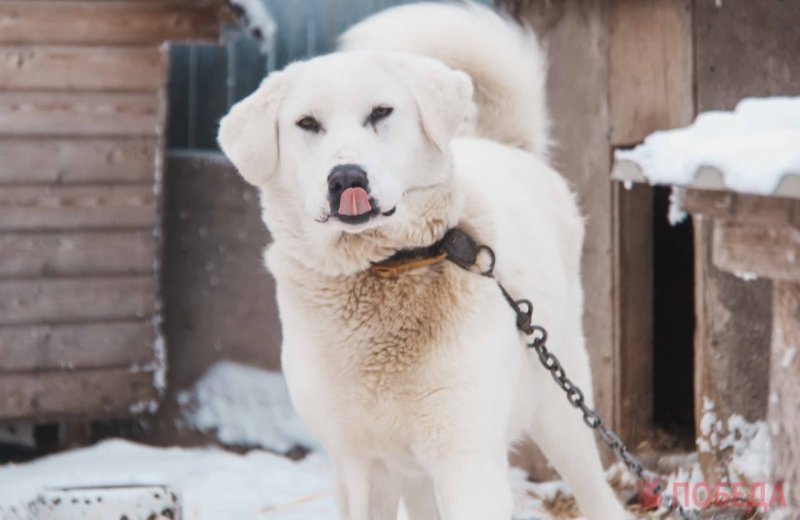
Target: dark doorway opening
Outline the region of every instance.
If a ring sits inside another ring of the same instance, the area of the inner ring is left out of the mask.
[[[670,200],[672,188],[658,186],[653,188],[653,319],[654,371],[653,375],[654,393],[654,421],[657,428],[667,433],[681,444],[691,449],[694,445],[694,321],[694,256],[693,229],[691,220],[687,215],[680,223],[670,222]]]

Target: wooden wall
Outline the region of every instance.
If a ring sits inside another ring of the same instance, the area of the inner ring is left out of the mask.
[[[213,435],[202,435],[180,426],[183,416],[177,398],[181,392],[190,389],[209,367],[222,360],[229,360],[268,370],[280,370],[281,329],[275,299],[274,280],[262,263],[263,249],[271,238],[262,221],[257,189],[246,183],[222,153],[193,151],[169,153],[164,220],[164,266],[163,270],[164,330],[171,359],[179,361],[169,364],[167,376],[168,386],[161,409],[151,421],[147,441],[168,445],[206,444],[214,441]]]
[[[166,102],[166,69],[164,40],[217,36],[219,24],[219,7],[211,2],[97,1],[0,0],[0,259],[0,419],[34,419],[128,415],[154,405],[164,367],[163,344],[158,339],[162,172]]]

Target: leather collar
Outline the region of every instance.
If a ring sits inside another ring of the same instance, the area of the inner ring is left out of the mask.
[[[439,264],[446,260],[452,261],[464,269],[469,269],[476,264],[478,255],[486,247],[478,245],[466,232],[457,228],[453,228],[448,231],[441,240],[429,246],[418,248],[400,250],[392,256],[383,261],[371,264],[370,271],[381,278],[396,278],[404,273],[422,268]],[[494,268],[494,258],[492,254],[491,263],[488,271],[489,275]]]

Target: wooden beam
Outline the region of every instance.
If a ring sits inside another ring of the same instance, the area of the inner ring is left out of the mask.
[[[52,276],[121,275],[154,273],[159,256],[158,241],[151,229],[146,230],[82,232],[16,233],[0,234],[0,278],[18,278]]]
[[[156,91],[163,82],[161,50],[158,46],[145,47],[16,45],[0,45],[0,88],[7,90],[19,89],[125,91]]]
[[[159,222],[158,215],[157,198],[152,185],[141,185],[72,186],[11,186],[0,189],[0,230],[18,231],[23,230],[58,230],[82,228],[140,228],[157,226]]]
[[[618,433],[628,445],[635,445],[649,438],[653,431],[653,400],[654,396],[653,365],[654,354],[653,333],[653,192],[650,186],[638,184],[629,190],[624,188],[621,183],[614,182],[614,197],[614,292],[617,303],[615,318],[615,341],[619,349],[619,372],[617,378],[619,405],[615,410]]]
[[[152,371],[132,372],[129,368],[117,369],[93,370],[70,372],[46,372],[38,374],[0,374],[0,416],[5,420],[38,420],[60,418],[74,418],[125,417],[133,415],[131,407],[140,403],[158,399],[158,393],[154,386],[154,375]]]
[[[713,222],[702,216],[693,216],[695,235],[695,286],[696,290],[695,367],[695,413],[700,462],[705,478],[712,484],[727,480],[730,450],[723,450],[713,441],[727,436],[727,419],[735,414],[752,423],[766,418],[769,371],[770,326],[772,322],[771,283],[763,279],[746,281],[718,269],[712,260]]]
[[[156,311],[158,306],[157,285],[156,277],[151,275],[104,278],[41,279],[23,280],[0,280],[0,325],[84,322],[118,320],[151,317]]]
[[[159,44],[165,41],[180,41],[200,39],[216,40],[219,36],[222,13],[217,6],[195,8],[158,2],[122,1],[107,2],[56,0],[7,0],[0,3],[0,43],[23,44],[31,43],[80,44],[130,44],[134,45]]]
[[[610,80],[609,87],[611,118],[611,141],[616,147],[637,144],[653,131],[688,125],[694,117],[693,88],[693,62],[691,0],[620,1],[611,2]]]
[[[161,128],[160,102],[158,93],[33,92],[14,91],[0,91],[0,136],[157,136]]]
[[[153,181],[158,145],[157,137],[90,138],[86,139],[66,137],[62,138],[0,138],[0,183],[56,183],[61,184],[99,182],[114,182],[118,183],[139,182],[144,183]]]
[[[8,326],[0,327],[0,374],[9,372],[48,371],[126,367],[152,362],[155,358],[153,349],[156,339],[156,329],[152,323],[144,321],[63,325]]]
[[[768,416],[774,465],[772,475],[772,483],[781,483],[795,514],[800,513],[800,282],[779,282],[775,284],[773,306],[774,312],[771,365],[769,412]]]
[[[713,244],[713,261],[718,268],[740,276],[753,275],[774,280],[789,281],[800,280],[800,229],[794,227],[759,224],[751,224],[740,221],[718,221],[714,223]]]

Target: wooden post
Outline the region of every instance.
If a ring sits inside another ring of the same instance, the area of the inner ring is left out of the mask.
[[[616,302],[614,315],[615,345],[618,350],[618,361],[615,380],[615,423],[619,434],[625,441],[634,446],[648,438],[653,429],[654,392],[653,369],[654,352],[653,335],[654,320],[653,311],[653,192],[651,186],[637,185],[628,190],[616,181],[613,185],[614,259],[614,295]]]
[[[767,400],[771,311],[771,282],[763,279],[747,281],[719,269],[713,263],[712,246],[713,222],[705,217],[693,215],[695,226],[696,312],[695,351],[695,412],[700,464],[707,481],[714,483],[727,480],[730,453],[719,449],[719,440],[728,434],[727,421],[732,415],[740,415],[749,423],[765,419]]]
[[[610,8],[610,42],[608,91],[610,115],[610,143],[615,149],[639,144],[650,132],[687,125],[694,117],[691,22],[690,0],[623,1],[614,0]],[[609,219],[613,234],[612,266],[614,283],[612,311],[614,327],[612,346],[614,350],[614,424],[623,440],[635,446],[653,435],[654,390],[653,241],[653,190],[648,186],[635,186],[629,190],[614,182]]]
[[[800,282],[776,282],[774,286],[773,313],[774,318],[772,343],[769,411],[768,416],[772,442],[773,468],[772,479],[773,483],[782,483],[788,500],[793,509],[793,513],[800,513],[800,351]]]

